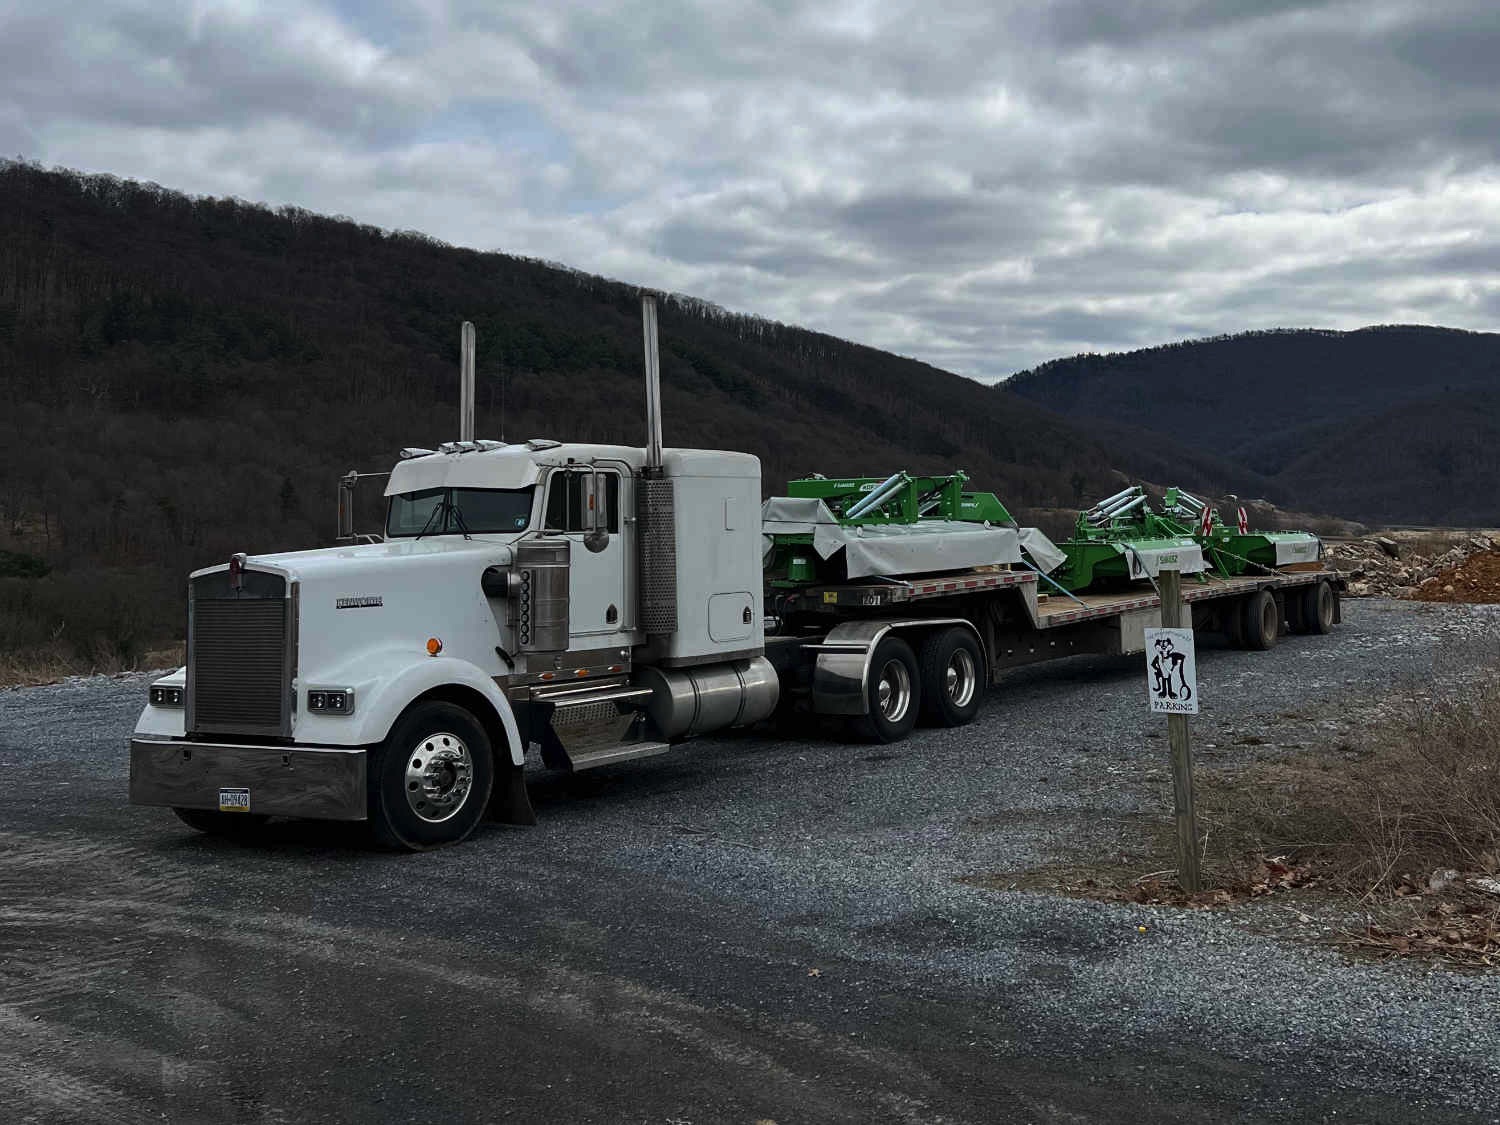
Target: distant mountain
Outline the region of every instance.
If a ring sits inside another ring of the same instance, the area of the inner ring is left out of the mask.
[[[53,568],[48,578],[0,574],[0,653],[47,649],[110,663],[150,640],[179,635],[184,574],[240,550],[264,551],[326,543],[332,534],[334,480],[348,468],[385,469],[402,445],[430,445],[456,437],[459,321],[471,319],[478,329],[477,432],[483,437],[548,437],[640,444],[644,427],[638,289],[535,260],[455,248],[414,232],[389,232],[296,209],[186,196],[154,185],[0,162],[0,495],[0,547]],[[867,474],[962,469],[1013,506],[1070,506],[1118,487],[1118,473],[1160,478],[1169,467],[1188,482],[1208,486],[1241,473],[1210,454],[1130,441],[1096,440],[1042,406],[924,364],[818,333],[725,311],[690,297],[664,300],[660,336],[667,443],[748,450],[761,456],[767,490],[805,473]],[[368,529],[378,521],[373,489],[360,523]]]
[[[1002,390],[1056,411],[1098,436],[1113,426],[1242,466],[1246,481],[1260,480],[1267,496],[1280,504],[1367,521],[1500,525],[1500,335],[1434,327],[1382,326],[1353,331],[1281,330],[1205,339],[1121,354],[1076,356],[1047,363],[1007,380]]]

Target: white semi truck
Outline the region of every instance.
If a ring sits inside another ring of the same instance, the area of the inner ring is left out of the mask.
[[[919,720],[953,727],[973,720],[986,687],[1006,668],[1063,655],[1141,652],[1144,627],[1160,623],[1159,602],[1150,588],[1059,598],[1032,559],[1049,545],[1017,529],[926,520],[918,527],[840,529],[815,502],[763,500],[758,458],[741,452],[662,448],[654,302],[644,298],[648,440],[643,448],[536,441],[510,444],[472,439],[472,336],[467,337],[460,440],[435,450],[407,449],[389,475],[384,534],[330,549],[235,557],[189,577],[187,665],[153,684],[130,745],[130,800],[171,809],[200,831],[240,834],[274,816],[365,822],[386,846],[417,849],[461,841],[485,818],[534,824],[523,773],[528,750],[553,769],[580,770],[664,752],[693,735],[761,722],[779,709],[838,717],[878,742],[904,738]],[[1208,583],[1186,591],[1196,626],[1224,631],[1248,647],[1270,648],[1287,621],[1324,633],[1338,620],[1339,576],[1318,565]],[[844,552],[837,581],[768,586],[761,566],[771,532],[803,532],[812,552]]]

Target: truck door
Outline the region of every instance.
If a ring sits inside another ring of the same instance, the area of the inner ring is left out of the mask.
[[[633,502],[629,479],[614,469],[598,469],[604,485],[608,539],[601,550],[591,551],[585,542],[585,511],[589,477],[597,470],[582,466],[576,469],[556,469],[549,476],[545,523],[547,533],[560,534],[570,541],[570,651],[628,645],[635,624],[633,606],[627,602],[630,572],[635,558],[627,538],[633,526],[621,516]]]

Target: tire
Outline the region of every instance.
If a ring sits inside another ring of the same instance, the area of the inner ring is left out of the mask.
[[[1279,638],[1281,622],[1281,613],[1272,594],[1266,590],[1260,590],[1246,600],[1243,624],[1245,647],[1255,651],[1265,651],[1275,646]]]
[[[219,811],[174,807],[173,811],[182,822],[199,832],[227,838],[244,840],[255,837],[270,819],[268,815],[248,813],[228,813]]]
[[[1300,601],[1301,616],[1305,631],[1312,634],[1325,635],[1332,631],[1336,614],[1337,596],[1330,583],[1325,580],[1320,580],[1301,594]]]
[[[868,741],[885,744],[903,740],[914,728],[921,709],[921,685],[919,665],[911,647],[901,638],[887,636],[876,645],[869,666],[865,688],[868,713],[855,719],[852,725],[858,735]]]
[[[369,823],[377,841],[388,848],[414,851],[457,843],[469,836],[483,818],[494,781],[493,749],[483,725],[468,711],[452,703],[433,701],[412,706],[397,722],[386,739],[372,754],[369,765]]]
[[[970,630],[955,626],[933,632],[924,639],[920,647],[921,719],[929,725],[952,728],[968,724],[978,715],[986,682],[984,657],[980,646]]]

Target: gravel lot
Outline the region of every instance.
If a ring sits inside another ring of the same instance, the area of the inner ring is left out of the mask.
[[[1084,658],[1012,673],[973,726],[886,748],[751,735],[702,741],[673,754],[575,777],[535,774],[536,829],[487,828],[463,847],[411,857],[368,852],[349,829],[285,822],[251,848],[199,837],[165,812],[125,804],[125,743],[147,683],[142,676],[0,691],[0,1094],[7,1121],[515,1120],[584,1122],[1405,1121],[1500,1121],[1500,978],[1350,961],[1292,929],[1268,926],[1264,904],[1212,914],[1079,901],[1043,893],[985,890],[962,880],[1139,850],[1143,817],[1171,809],[1162,724],[1146,715],[1139,661]],[[1330,638],[1288,637],[1273,654],[1199,649],[1205,711],[1194,731],[1203,762],[1316,751],[1429,688],[1457,689],[1500,656],[1500,608],[1372,601],[1345,603],[1346,624]]]

